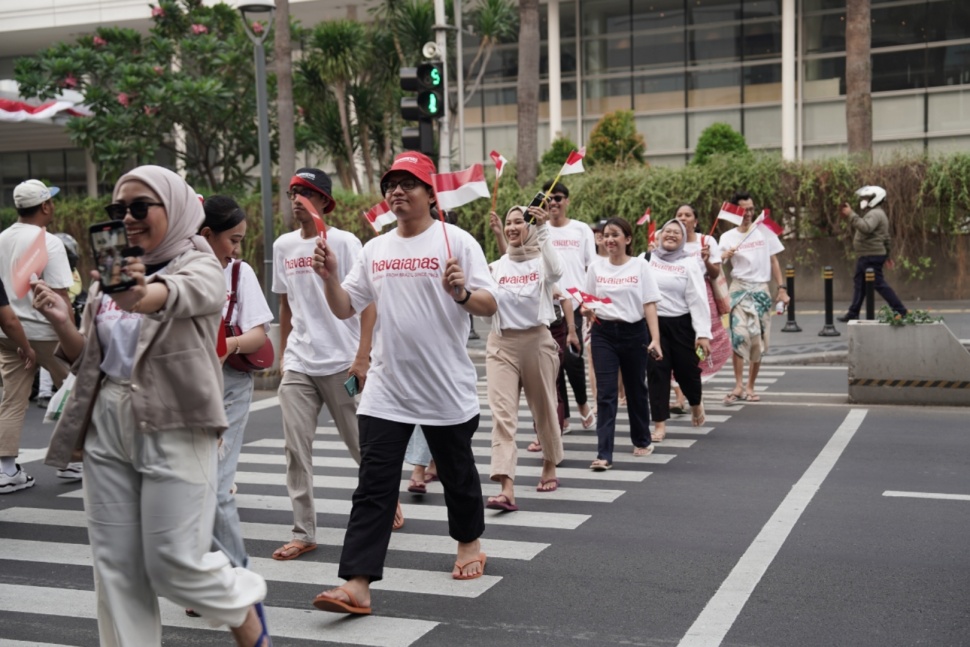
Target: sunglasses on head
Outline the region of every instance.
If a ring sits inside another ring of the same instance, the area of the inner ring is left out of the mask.
[[[552,195],[548,197],[548,200],[552,202],[561,203],[565,198],[565,196],[561,195]]]
[[[128,204],[121,202],[111,203],[104,208],[111,220],[124,220],[126,213],[130,212],[133,218],[137,220],[143,220],[147,217],[150,206],[164,206],[164,203],[154,202],[139,201]]]

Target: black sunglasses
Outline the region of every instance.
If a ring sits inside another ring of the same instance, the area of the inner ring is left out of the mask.
[[[561,203],[565,198],[565,196],[561,195],[552,195],[548,197],[548,201],[552,201],[557,203]]]
[[[139,201],[128,204],[121,202],[112,203],[106,206],[105,210],[111,220],[123,220],[125,216],[129,211],[134,219],[139,220],[143,220],[147,217],[150,206],[160,206],[164,207],[164,203]]]
[[[399,185],[404,192],[411,192],[423,183],[415,178],[404,178],[398,181],[386,181],[381,184],[381,191],[386,195],[393,192]]]
[[[297,186],[287,191],[286,194],[291,201],[297,196],[301,196],[306,198],[310,198],[318,195],[325,198],[321,193],[305,187]]]

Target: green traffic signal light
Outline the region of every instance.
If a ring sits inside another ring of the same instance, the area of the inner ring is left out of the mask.
[[[444,99],[443,95],[444,87],[443,64],[439,62],[428,62],[412,68],[400,68],[400,85],[403,90],[417,92],[415,97],[403,97],[401,101],[401,117],[408,121],[416,121],[422,119],[437,119],[443,116],[444,107],[443,103]]]

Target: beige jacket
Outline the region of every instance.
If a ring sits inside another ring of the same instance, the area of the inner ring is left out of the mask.
[[[189,250],[173,260],[163,273],[154,275],[153,280],[165,283],[170,292],[163,309],[142,319],[130,386],[134,419],[138,432],[156,432],[174,429],[203,428],[219,435],[227,429],[227,422],[224,409],[222,372],[216,349],[218,329],[226,296],[223,270],[212,253]],[[86,337],[84,348],[72,367],[77,379],[52,436],[45,462],[57,468],[81,459],[84,441],[103,376],[100,370],[102,352],[94,320],[101,301],[100,289],[93,286],[82,319],[81,333]]]

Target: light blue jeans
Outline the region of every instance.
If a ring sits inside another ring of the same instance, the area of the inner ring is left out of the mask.
[[[244,545],[238,512],[234,496],[231,492],[234,484],[238,461],[243,443],[245,430],[248,420],[254,385],[252,374],[238,371],[228,366],[223,366],[224,388],[224,404],[229,427],[223,436],[218,455],[218,479],[217,502],[213,534],[212,549],[224,552],[229,558],[233,566],[248,567],[248,558]]]
[[[420,425],[416,425],[406,449],[405,460],[408,464],[427,467],[432,459],[431,452]]]

